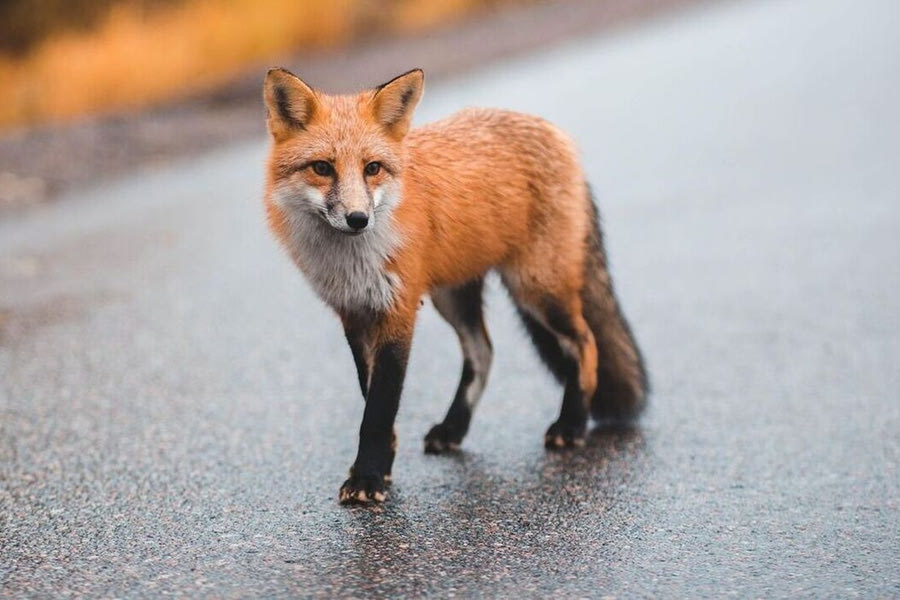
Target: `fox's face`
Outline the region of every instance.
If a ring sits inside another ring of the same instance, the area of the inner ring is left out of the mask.
[[[267,73],[264,95],[268,111],[268,127],[273,140],[268,173],[272,200],[291,218],[318,217],[336,230],[347,235],[360,235],[374,228],[379,218],[384,218],[399,200],[404,156],[402,142],[409,128],[413,111],[423,92],[424,74],[419,70],[411,71],[375,89],[354,95],[330,96],[316,91],[284,69],[272,69]]]

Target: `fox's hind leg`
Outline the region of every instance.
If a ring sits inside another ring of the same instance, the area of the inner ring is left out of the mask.
[[[503,277],[517,307],[519,313],[542,359],[558,380],[565,385],[565,389],[559,417],[547,430],[544,440],[547,448],[559,448],[583,445],[588,419],[590,401],[596,389],[597,352],[594,337],[582,313],[582,302],[577,292],[553,293],[545,289],[528,289],[513,278]]]
[[[483,319],[482,296],[483,278],[478,278],[460,286],[435,289],[431,293],[432,302],[439,313],[455,330],[461,343],[463,355],[463,367],[458,387],[452,403],[442,423],[435,425],[425,437],[425,452],[436,454],[457,448],[467,432],[473,411],[483,392],[492,360],[492,346]]]

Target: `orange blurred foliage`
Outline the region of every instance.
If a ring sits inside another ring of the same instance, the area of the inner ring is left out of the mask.
[[[483,0],[339,0],[327,3],[316,0],[186,0],[165,9],[148,13],[128,4],[114,6],[100,24],[89,32],[70,32],[49,37],[22,57],[0,56],[0,125],[42,122],[105,110],[139,107],[216,85],[247,65],[280,56],[292,50],[332,47],[346,43],[361,34],[417,31],[454,20],[490,2]]]

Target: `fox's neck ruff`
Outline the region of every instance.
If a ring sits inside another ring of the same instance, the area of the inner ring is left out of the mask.
[[[349,236],[334,229],[317,215],[306,212],[287,214],[290,230],[289,247],[292,257],[304,273],[318,296],[337,311],[344,313],[355,312],[383,311],[389,308],[401,283],[399,276],[386,268],[387,261],[401,244],[401,238],[392,221],[389,210],[376,210],[372,228],[357,236]]]

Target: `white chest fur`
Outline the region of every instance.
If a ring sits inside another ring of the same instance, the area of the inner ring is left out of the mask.
[[[289,219],[290,224],[289,251],[317,294],[335,310],[356,312],[361,311],[384,310],[390,307],[401,282],[398,276],[386,269],[386,261],[400,244],[400,237],[391,225],[387,215],[379,215],[380,219],[373,228],[358,236],[348,236],[334,229],[318,217],[308,214],[302,214]]]

